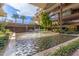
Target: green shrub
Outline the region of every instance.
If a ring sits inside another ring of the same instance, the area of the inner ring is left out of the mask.
[[[4,32],[0,31],[0,35],[4,34],[2,33]]]
[[[5,33],[9,35],[12,34],[12,33],[13,32],[8,29],[6,29]]]
[[[66,46],[60,47],[60,49],[56,49],[58,50],[54,53],[50,55],[54,56],[67,56],[72,54],[75,50],[79,48],[79,40],[78,40],[76,41],[75,41]]]
[[[4,47],[4,45],[5,47],[8,42],[8,36],[4,35],[5,36],[0,36],[0,49],[3,49]]]

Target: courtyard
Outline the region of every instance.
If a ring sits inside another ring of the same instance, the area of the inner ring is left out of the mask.
[[[2,7],[3,5],[3,9],[2,11],[4,12],[0,12],[1,15],[0,15],[2,18],[0,20],[0,55],[5,56],[79,56],[79,26],[78,22],[79,16],[78,18],[79,14],[78,8],[79,4],[78,3],[76,4],[72,3],[74,4],[71,4],[67,3],[69,4],[63,3],[65,4],[59,3],[61,4],[55,3],[31,3],[27,4],[1,4]],[[29,14],[29,10],[31,10],[30,12]],[[73,5],[74,7],[74,8],[72,7]],[[0,8],[2,8],[1,6]],[[31,7],[28,7],[29,6]],[[54,13],[56,14],[53,14]],[[6,15],[8,16],[5,16]]]

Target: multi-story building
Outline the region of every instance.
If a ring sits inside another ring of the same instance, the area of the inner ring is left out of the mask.
[[[58,25],[61,25],[62,29],[69,28],[73,30],[74,29],[74,30],[79,30],[79,4],[78,3],[35,3],[33,5],[40,7],[42,10],[44,10],[44,11],[48,12],[50,17],[51,17],[51,19],[53,21],[53,24],[55,25],[56,28],[61,26],[58,26]],[[40,12],[39,13],[37,13],[37,17],[38,19],[36,19],[40,21],[39,19]],[[58,25],[56,25],[58,21]],[[39,14],[39,15],[38,14]],[[55,22],[55,23],[54,23]]]

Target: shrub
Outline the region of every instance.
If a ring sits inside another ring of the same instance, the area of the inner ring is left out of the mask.
[[[76,41],[75,41],[66,46],[60,47],[60,49],[56,49],[58,50],[54,53],[50,55],[54,56],[64,56],[71,55],[75,50],[79,48],[79,40],[78,40]]]
[[[9,35],[7,35],[0,31],[0,49],[3,49],[4,47],[4,45],[5,47],[8,42]]]
[[[0,31],[0,35],[4,34],[2,33],[4,32]]]

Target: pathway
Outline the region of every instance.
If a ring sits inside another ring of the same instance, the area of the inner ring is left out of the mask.
[[[11,54],[11,56],[16,54],[14,53],[15,51],[15,34],[14,32],[11,38],[10,37],[10,41],[8,45],[8,46],[5,51],[4,56],[10,56]]]

